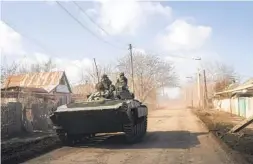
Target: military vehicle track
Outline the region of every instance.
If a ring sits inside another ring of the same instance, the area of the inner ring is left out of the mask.
[[[138,120],[137,124],[132,123],[128,124],[125,124],[123,127],[126,137],[126,141],[129,143],[132,143],[139,142],[146,133],[147,129],[147,117],[143,117],[143,118],[140,119],[142,120]]]

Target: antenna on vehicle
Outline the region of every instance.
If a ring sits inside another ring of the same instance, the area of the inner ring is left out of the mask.
[[[95,58],[94,57],[94,62],[97,76],[98,82],[98,84],[100,80],[99,79],[99,75],[97,66]]]
[[[132,50],[132,46],[133,45],[129,44],[130,56],[131,67],[132,81],[132,85],[133,95],[134,93],[134,77],[133,64],[133,57]]]

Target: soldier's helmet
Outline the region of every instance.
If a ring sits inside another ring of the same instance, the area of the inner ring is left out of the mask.
[[[124,72],[122,72],[121,71],[120,76],[124,76]]]
[[[96,84],[96,90],[99,91],[103,91],[105,89],[103,84],[100,82]]]
[[[102,78],[107,78],[107,76],[108,75],[104,74],[103,73]]]

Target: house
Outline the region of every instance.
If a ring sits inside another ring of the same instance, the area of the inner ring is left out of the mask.
[[[70,102],[70,94],[72,93],[68,80],[64,71],[60,71],[56,72],[44,72],[32,73],[16,75],[9,76],[5,81],[5,82],[1,89],[3,91],[11,91],[14,93],[27,93],[27,92],[36,94],[37,95],[53,96],[57,101],[59,106],[60,105]]]
[[[245,82],[235,87],[230,87],[224,91],[216,93],[215,95],[214,104],[218,109],[247,118],[253,115],[253,77]]]

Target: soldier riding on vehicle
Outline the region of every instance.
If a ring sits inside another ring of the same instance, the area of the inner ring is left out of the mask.
[[[109,90],[106,90],[102,82],[100,82],[96,84],[95,89],[96,87],[96,92],[91,95],[90,96],[88,99],[88,101],[91,101],[97,98],[103,98],[101,97],[106,98],[110,98],[111,95],[110,94]]]
[[[112,83],[112,82],[105,73],[104,75],[103,73],[101,80],[102,84],[104,85],[104,89],[107,90],[109,90]]]
[[[125,77],[123,72],[121,72],[118,79],[117,78],[117,82],[116,85],[118,89],[121,88],[124,90],[128,90],[128,79]]]
[[[103,79],[99,81],[96,85],[96,90],[87,97],[89,99],[82,101],[76,101],[59,106],[59,107],[50,114],[50,119],[53,124],[53,128],[62,144],[71,145],[71,146],[79,142],[83,141],[83,139],[89,139],[95,137],[96,133],[114,133],[121,132],[125,133],[125,138],[128,143],[133,143],[140,142],[145,135],[147,131],[147,124],[148,108],[143,103],[133,97],[135,95],[128,90],[123,90],[122,87],[127,87],[127,79],[125,78],[123,72],[117,82],[121,86],[119,90],[114,87],[107,76],[103,76]],[[106,87],[110,89],[106,89]]]

